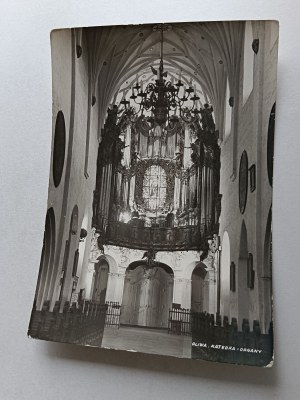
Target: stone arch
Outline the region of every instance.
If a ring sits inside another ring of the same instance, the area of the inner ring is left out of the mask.
[[[191,261],[190,257],[189,260],[184,260],[188,264],[182,263],[183,266],[182,271],[175,270],[175,278],[173,298],[173,302],[181,305],[182,308],[191,309],[192,295],[192,278],[193,272],[197,266],[200,266],[207,269],[206,265],[198,260],[200,259]]]
[[[149,270],[154,268],[155,267],[159,267],[165,270],[165,272],[166,272],[174,276],[174,269],[167,264],[162,262],[155,261],[155,264],[149,268],[148,263],[148,261],[144,260],[137,260],[139,261],[134,261],[130,263],[126,269],[126,272],[134,269],[140,266],[141,266],[145,267],[143,268]]]
[[[35,299],[37,309],[41,309],[44,301],[48,299],[48,294],[51,276],[52,276],[54,264],[55,242],[55,215],[54,210],[52,207],[48,209],[46,216],[44,236],[43,243],[38,280]]]
[[[263,311],[263,329],[266,334],[269,329],[272,318],[272,207],[271,205],[268,215],[265,234],[264,247],[264,266],[262,280],[263,278],[263,305],[262,303]]]
[[[96,301],[100,301],[104,302],[109,301],[119,302],[122,297],[124,280],[124,274],[119,270],[118,265],[115,259],[111,256],[107,254],[103,254],[97,258],[97,262],[94,266],[95,269],[93,275],[91,287],[91,298]],[[102,291],[101,298],[99,296]]]
[[[247,231],[246,226],[244,220],[243,220],[241,228],[240,239],[239,253],[238,266],[238,285],[237,289],[238,293],[238,321],[240,328],[242,325],[242,319],[249,319],[249,290],[247,286],[247,276],[248,248],[248,244]]]
[[[104,255],[100,255],[97,259],[99,263],[99,261],[103,261],[107,262],[107,263],[109,267],[109,272],[112,273],[118,273],[118,266],[116,260],[111,256],[106,254],[102,254]]]
[[[175,279],[178,272],[177,270],[176,272],[176,257],[175,253],[177,252],[159,252],[156,254],[155,261],[156,261],[167,265],[173,272]]]
[[[220,264],[220,277],[219,275],[220,281],[219,283],[220,287],[220,312],[222,316],[229,316],[230,306],[230,265],[231,261],[230,250],[230,238],[226,230],[223,235],[222,242],[221,241],[222,247],[221,257]]]
[[[144,326],[160,328],[167,328],[168,324],[168,318],[169,310],[172,306],[174,279],[174,274],[172,268],[163,263],[157,262],[150,268],[146,260],[131,262],[126,270],[124,284],[121,313],[121,324]]]
[[[200,262],[199,260],[194,260],[196,261],[192,261],[184,267],[183,275],[183,279],[192,279],[192,275],[194,270]]]

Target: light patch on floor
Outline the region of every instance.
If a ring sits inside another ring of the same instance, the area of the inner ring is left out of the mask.
[[[120,327],[119,329],[112,327],[106,327],[104,331],[103,339],[101,347],[115,349],[148,353],[186,358],[191,358],[191,337],[169,334],[165,330],[141,328],[139,327]]]

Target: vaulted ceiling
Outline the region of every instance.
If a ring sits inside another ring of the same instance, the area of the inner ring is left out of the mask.
[[[183,81],[186,85],[191,82],[196,86],[201,102],[210,102],[215,110],[216,126],[222,124],[227,79],[231,92],[236,77],[237,65],[241,53],[244,22],[210,22],[208,23],[184,23],[164,24],[163,54],[165,70],[168,71],[168,79],[178,80],[180,72]],[[108,106],[117,100],[133,86],[137,78],[145,84],[155,79],[150,67],[157,68],[160,58],[161,34],[157,27],[157,23],[147,25],[135,25],[92,28],[86,28],[87,39],[89,54],[89,65],[94,93],[99,100],[101,125],[103,124]]]

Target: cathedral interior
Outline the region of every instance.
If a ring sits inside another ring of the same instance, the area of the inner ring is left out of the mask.
[[[181,23],[96,27],[53,31],[51,36],[53,113],[52,144],[48,198],[42,254],[33,311],[63,314],[86,307],[106,306],[106,320],[102,345],[122,348],[122,333],[129,341],[136,335],[135,342],[123,344],[124,348],[153,352],[161,339],[167,354],[190,357],[187,341],[192,315],[213,316],[220,326],[233,320],[239,332],[247,325],[251,333],[257,325],[262,334],[269,334],[272,324],[272,188],[278,34],[277,23],[269,21],[236,22]],[[175,348],[167,352],[168,342],[162,340],[170,332],[176,335],[168,335]],[[137,345],[138,337],[145,347]]]

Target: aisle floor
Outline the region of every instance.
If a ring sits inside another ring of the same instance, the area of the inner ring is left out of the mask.
[[[106,327],[104,330],[102,345],[101,347],[123,350],[133,351],[179,357],[191,358],[191,342],[192,340],[190,336],[183,336],[171,334],[168,334],[166,330],[138,327],[121,326],[119,329],[112,327]]]

